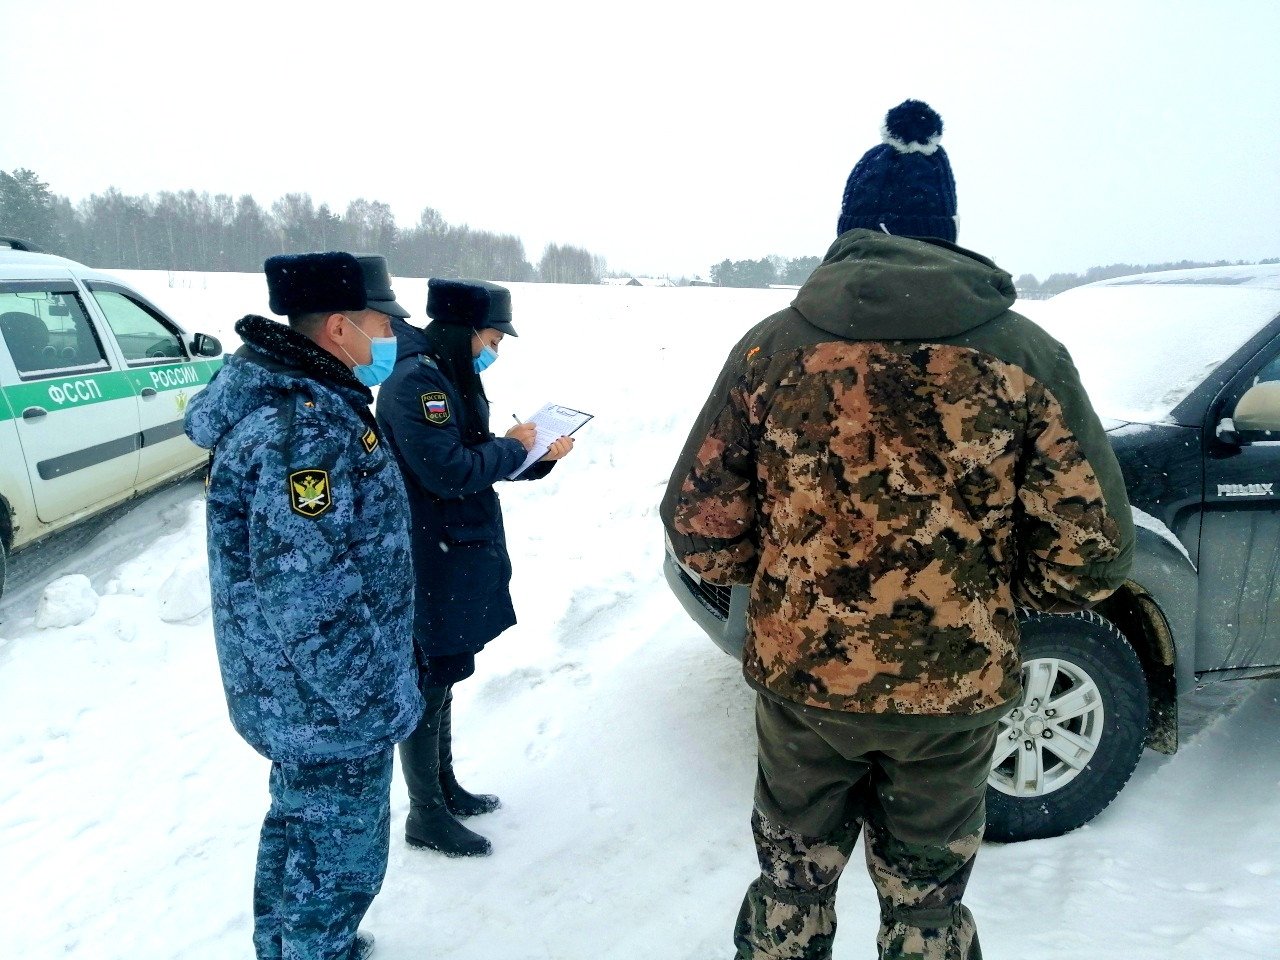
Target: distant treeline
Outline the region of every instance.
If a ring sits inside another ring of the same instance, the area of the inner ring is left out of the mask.
[[[1233,266],[1256,262],[1265,264],[1280,263],[1280,258],[1270,258],[1259,261],[1183,261],[1141,265],[1120,263],[1090,268],[1082,274],[1072,273],[1054,273],[1042,282],[1030,274],[1022,274],[1015,282],[1019,299],[1046,299],[1067,289],[1100,280],[1143,273],[1216,266]],[[770,256],[760,260],[724,261],[712,267],[710,279],[717,285],[735,287],[766,287],[777,284],[802,285],[820,262],[819,257],[802,257],[789,260],[778,256]]]
[[[437,210],[425,207],[414,227],[399,228],[387,203],[354,199],[340,215],[323,202],[317,207],[307,193],[290,193],[264,208],[252,195],[233,196],[188,190],[130,197],[113,188],[75,204],[51,192],[33,171],[19,168],[11,173],[0,171],[0,234],[31,241],[47,251],[97,267],[114,268],[257,272],[267,257],[282,253],[329,250],[384,253],[398,276],[469,277],[520,282],[597,283],[605,271],[604,259],[578,247],[548,244],[536,268],[528,259],[520,238],[447,223]]]
[[[1022,274],[1015,281],[1018,297],[1022,299],[1046,299],[1068,289],[1101,280],[1144,273],[1205,267],[1235,266],[1253,263],[1271,264],[1280,262],[1280,258],[1270,258],[1258,261],[1183,261],[1141,265],[1120,263],[1089,268],[1083,274],[1071,273],[1054,273],[1041,282],[1032,274]]]
[[[795,285],[803,284],[820,262],[820,258],[814,256],[786,259],[779,256],[771,256],[758,260],[731,261],[727,259],[711,268],[711,279],[716,285],[734,287],[767,287],[774,284]]]
[[[399,228],[387,203],[353,199],[340,215],[324,203],[316,206],[308,193],[290,193],[264,208],[252,195],[231,196],[190,190],[131,196],[113,188],[75,204],[51,191],[32,170],[0,171],[0,234],[28,240],[47,250],[96,267],[119,268],[257,272],[266,257],[280,253],[341,249],[387,254],[396,273],[404,276],[475,277],[493,280],[596,284],[606,273],[605,259],[579,247],[549,244],[535,267],[528,259],[520,238],[448,223],[436,209],[426,207],[413,227]],[[720,286],[749,287],[802,284],[821,261],[817,256],[793,258],[770,256],[757,260],[723,261],[710,268],[710,281]],[[1083,273],[1053,273],[1043,281],[1028,273],[1017,278],[1016,287],[1022,299],[1045,299],[1074,286],[1125,275],[1196,267],[1237,265],[1241,261],[1183,261],[1155,264],[1114,264],[1091,268]]]

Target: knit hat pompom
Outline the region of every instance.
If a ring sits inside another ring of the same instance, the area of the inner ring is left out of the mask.
[[[940,144],[943,125],[939,114],[921,100],[907,100],[888,111],[881,129],[882,142],[869,149],[855,166],[846,183],[837,230],[840,235],[852,229],[867,229],[916,238],[935,238],[951,242],[956,240],[956,199],[955,184],[946,151]]]
[[[942,118],[927,104],[921,101],[909,99],[888,111],[881,129],[882,140],[902,153],[918,152],[927,155],[934,153],[938,148],[943,130]]]

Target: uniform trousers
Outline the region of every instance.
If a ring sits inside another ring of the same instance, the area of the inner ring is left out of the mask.
[[[269,781],[271,804],[264,821],[259,846],[254,895],[254,943],[258,960],[348,960],[359,924],[379,890],[386,872],[389,849],[389,795],[394,753],[390,747],[364,757],[328,763],[272,763]]]
[[[879,955],[882,960],[981,960],[974,918],[961,901],[980,844],[985,820],[985,792],[997,727],[995,720],[968,730],[913,729],[882,716],[866,717],[783,702],[760,694],[756,711],[759,757],[753,829],[762,875],[748,888],[733,935],[740,960],[829,960],[836,927],[835,900],[837,884],[861,830],[868,869],[877,890],[880,910]]]

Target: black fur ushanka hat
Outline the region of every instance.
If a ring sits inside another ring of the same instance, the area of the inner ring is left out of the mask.
[[[345,252],[324,252],[272,256],[265,261],[264,267],[270,298],[270,310],[277,315],[290,316],[328,311],[361,310],[366,309],[367,299],[364,273],[356,256]]]
[[[512,315],[510,291],[505,287],[482,280],[460,280],[431,278],[428,282],[427,316],[440,322],[466,326],[476,329],[492,328],[510,336],[518,336],[511,322]]]

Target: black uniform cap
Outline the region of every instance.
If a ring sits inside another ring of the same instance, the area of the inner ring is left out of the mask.
[[[264,266],[270,297],[269,307],[276,315],[291,316],[318,312],[372,309],[388,315],[406,318],[411,315],[396,302],[385,257],[378,255],[354,255],[344,252],[325,252],[273,256],[265,261]]]
[[[362,254],[356,256],[364,276],[364,286],[367,298],[367,308],[392,316],[403,318],[410,318],[410,313],[397,303],[392,289],[388,263],[384,256],[373,254]]]
[[[482,280],[460,280],[431,278],[428,282],[427,316],[441,322],[466,326],[476,329],[492,328],[510,336],[518,336],[511,322],[512,313],[510,291],[505,287]]]

